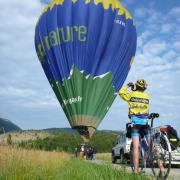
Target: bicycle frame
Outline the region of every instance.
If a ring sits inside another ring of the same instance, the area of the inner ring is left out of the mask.
[[[167,169],[165,176],[166,179],[170,171],[171,163],[171,146],[167,136],[167,133],[165,132],[161,132],[160,128],[153,128],[154,120],[157,117],[159,117],[159,115],[154,113],[152,113],[150,117],[151,120],[150,125],[150,139],[149,148],[148,150],[144,150],[142,146],[141,136],[139,137],[140,147],[139,152],[141,153],[140,155],[142,162],[143,168],[141,165],[141,171],[146,169],[146,163],[148,162],[153,171],[153,173],[156,177],[158,174],[154,172],[158,171],[156,166],[158,166],[159,172],[162,172],[163,169]],[[168,164],[168,168],[164,167]],[[132,166],[131,165],[133,171],[133,164]],[[133,147],[132,145],[132,149],[133,151]]]

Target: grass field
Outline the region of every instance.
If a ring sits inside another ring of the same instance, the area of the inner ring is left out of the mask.
[[[91,163],[78,159],[72,158],[71,155],[63,152],[50,152],[29,150],[17,149],[6,147],[0,146],[0,179],[5,180],[121,180],[119,179],[126,180],[136,180],[141,179],[145,180],[148,177],[140,176],[135,176],[129,173],[124,169],[120,170],[114,169],[109,165],[99,165]]]
[[[97,153],[97,155],[96,156],[98,160],[100,160],[111,161],[111,153]]]

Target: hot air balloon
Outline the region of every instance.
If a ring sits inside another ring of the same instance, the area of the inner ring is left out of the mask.
[[[130,14],[118,0],[53,0],[43,11],[38,20],[35,31],[35,46],[38,57],[47,78],[60,104],[63,109],[72,128],[77,129],[86,143],[92,135],[111,106],[119,90],[122,86],[128,74],[135,55],[137,38],[136,29]]]

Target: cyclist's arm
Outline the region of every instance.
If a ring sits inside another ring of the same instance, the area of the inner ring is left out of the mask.
[[[119,94],[122,99],[126,101],[129,101],[130,99],[130,92],[128,92],[128,86],[127,85],[125,86],[119,90]]]
[[[150,96],[151,95],[147,94],[149,102],[148,107],[148,115],[149,113],[149,108],[150,100]]]

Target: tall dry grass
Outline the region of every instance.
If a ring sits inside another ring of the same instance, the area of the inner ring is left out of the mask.
[[[0,146],[0,172],[1,178],[6,179],[20,180],[21,179],[29,180],[36,179],[53,179],[54,175],[55,177],[58,171],[59,172],[66,167],[70,160],[70,155],[66,153],[62,152],[50,152],[33,150],[17,149],[9,147],[6,147]]]
[[[62,152],[49,152],[33,150],[15,149],[16,148],[6,147],[0,146],[0,180],[60,180],[122,180],[137,180],[142,179],[144,180],[149,178],[139,176],[135,176],[131,173],[129,173],[124,169],[119,169],[119,170],[112,168],[111,164],[106,165],[90,163],[88,161],[84,161],[79,159],[73,158],[69,154]],[[109,155],[102,156],[102,154],[99,156],[107,158]]]

